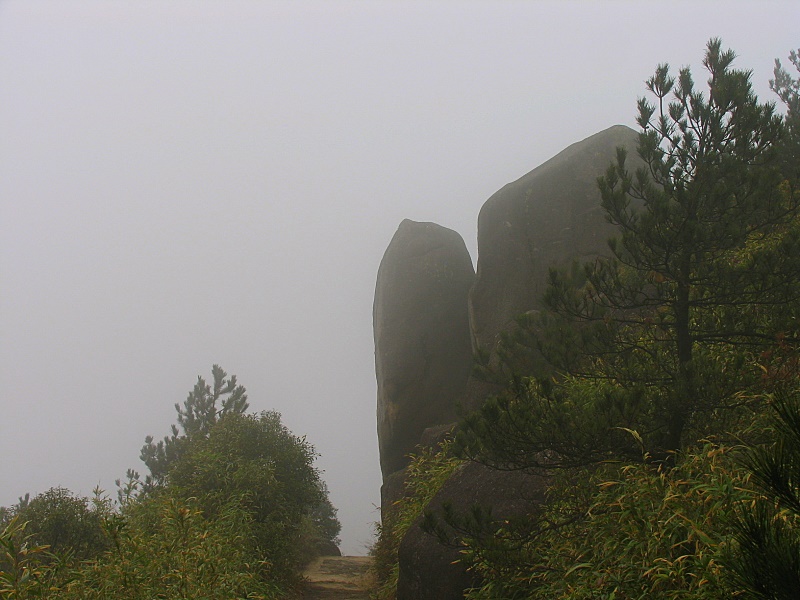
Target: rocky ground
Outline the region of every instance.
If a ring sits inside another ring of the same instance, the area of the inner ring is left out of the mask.
[[[303,596],[304,600],[369,600],[367,589],[369,584],[367,571],[371,560],[369,557],[358,557],[346,556],[344,557],[322,557],[312,563],[305,572],[306,584]]]

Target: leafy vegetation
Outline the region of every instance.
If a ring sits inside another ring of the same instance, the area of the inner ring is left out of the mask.
[[[57,487],[2,511],[0,571],[0,597],[23,598],[107,599],[198,598],[212,599],[284,597],[298,581],[299,569],[324,546],[338,543],[339,521],[313,462],[316,455],[310,443],[286,430],[276,412],[248,414],[245,389],[215,364],[213,387],[200,378],[183,406],[176,404],[179,425],[172,427],[172,435],[155,445],[148,435],[141,456],[151,473],[141,480],[137,471],[129,470],[125,482],[118,481],[118,503],[114,503],[98,489],[91,501]]]
[[[79,561],[96,557],[108,548],[108,541],[102,526],[103,504],[98,494],[93,500],[76,496],[65,488],[54,487],[30,499],[27,494],[14,508],[14,516],[21,523],[26,523],[25,532],[31,544],[42,547],[46,546],[52,555],[67,553]]]
[[[723,565],[733,539],[733,517],[737,508],[753,499],[753,492],[747,488],[747,474],[737,466],[732,449],[710,442],[682,454],[674,468],[641,464],[605,464],[593,470],[561,471],[533,532],[528,521],[498,523],[490,542],[465,538],[466,560],[484,577],[485,585],[469,594],[470,598],[564,598],[575,599],[602,598],[729,598],[735,590],[727,580]]]
[[[273,575],[286,579],[311,557],[299,555],[301,535],[313,533],[302,531],[303,526],[314,527],[315,523],[305,520],[326,501],[318,474],[313,468],[314,451],[306,441],[291,434],[281,423],[278,413],[266,412],[259,415],[228,415],[211,428],[208,435],[194,438],[186,445],[184,454],[169,471],[167,493],[177,498],[197,498],[204,515],[214,517],[234,499],[249,515],[261,560],[268,561]],[[328,519],[337,526],[334,536],[338,533],[338,523],[332,515]]]
[[[741,506],[735,522],[738,551],[732,554],[729,564],[738,583],[755,598],[787,599],[796,597],[800,584],[800,390],[796,388],[789,390],[781,389],[776,392],[771,405],[774,423],[771,429],[773,442],[750,450],[745,460],[760,494],[748,505]]]
[[[450,450],[451,442],[445,441],[439,449],[424,448],[417,454],[412,456],[405,475],[405,495],[392,506],[383,508],[383,522],[378,525],[378,538],[372,549],[373,563],[373,570],[377,584],[375,595],[376,600],[390,600],[394,598],[399,574],[398,561],[398,551],[400,542],[411,526],[423,513],[424,509],[448,478],[464,462],[451,454]]]
[[[166,495],[136,502],[120,515],[111,513],[107,515],[107,529],[113,548],[100,559],[84,564],[73,573],[72,580],[62,586],[59,597],[70,599],[102,599],[120,597],[135,599],[166,598],[278,598],[282,586],[273,578],[268,564],[258,560],[257,544],[248,514],[238,503],[232,502],[208,518],[194,499],[186,499],[183,503]]]

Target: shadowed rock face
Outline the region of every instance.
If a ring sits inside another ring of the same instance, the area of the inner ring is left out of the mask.
[[[476,463],[467,463],[457,470],[448,480],[427,506],[425,511],[441,515],[445,504],[450,505],[457,514],[468,514],[474,505],[491,508],[493,519],[499,522],[513,517],[530,517],[536,514],[546,499],[546,492],[551,476],[543,472],[498,471]],[[463,598],[465,590],[480,583],[461,561],[464,557],[458,546],[451,547],[443,546],[433,537],[423,532],[420,526],[423,520],[421,515],[411,526],[401,542],[398,553],[399,571],[397,600],[455,600]]]
[[[615,234],[614,227],[606,221],[596,181],[607,169],[615,157],[617,146],[627,147],[631,163],[636,155],[637,133],[628,127],[617,125],[576,143],[516,181],[508,184],[493,195],[481,209],[478,222],[478,246],[479,254],[476,281],[470,295],[470,316],[473,340],[476,347],[491,353],[496,345],[499,333],[517,316],[535,308],[545,289],[549,267],[567,265],[574,259],[590,259],[608,252],[607,240]]]
[[[456,232],[432,223],[421,223],[405,220],[400,225],[384,255],[378,273],[373,312],[378,399],[377,416],[381,467],[384,480],[391,474],[404,468],[408,461],[405,456],[414,451],[424,431],[428,426],[454,422],[456,405],[462,394],[473,363],[468,318],[468,292],[474,281],[474,272],[471,260],[463,240]]]

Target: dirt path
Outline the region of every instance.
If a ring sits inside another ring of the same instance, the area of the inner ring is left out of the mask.
[[[304,574],[307,581],[303,596],[304,600],[368,600],[369,596],[366,589],[368,583],[367,576],[367,570],[371,560],[369,557],[323,557],[318,559],[307,568]]]

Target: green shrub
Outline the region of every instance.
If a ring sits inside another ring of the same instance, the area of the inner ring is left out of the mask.
[[[48,553],[48,546],[33,544],[30,537],[25,531],[28,522],[22,522],[18,516],[14,516],[4,523],[0,532],[0,598],[20,600],[49,597],[53,584],[55,569]]]
[[[383,522],[376,525],[378,536],[377,540],[371,551],[373,559],[373,570],[378,584],[374,596],[375,600],[393,600],[395,596],[399,571],[398,562],[398,550],[400,542],[415,520],[422,514],[424,509],[448,478],[464,461],[454,457],[450,451],[451,442],[445,441],[438,450],[426,448],[420,450],[419,454],[413,455],[405,473],[405,495],[392,506],[383,509]]]
[[[236,499],[252,518],[251,526],[261,554],[272,566],[272,576],[288,583],[296,579],[298,570],[311,556],[301,554],[301,540],[304,530],[303,526],[327,498],[325,489],[313,464],[316,454],[312,446],[303,438],[294,435],[282,424],[278,412],[263,412],[256,415],[229,414],[210,427],[207,436],[188,437],[183,454],[169,469],[165,487],[169,494],[179,498],[195,498],[206,516],[213,517],[221,507]],[[339,525],[333,513],[334,525]]]
[[[61,487],[53,487],[29,500],[27,496],[10,509],[9,513],[16,515],[21,523],[26,523],[25,532],[32,544],[47,547],[51,555],[70,555],[79,561],[95,557],[108,548],[108,541],[100,523],[107,508],[103,503],[100,490],[96,490],[95,498],[91,500],[74,494],[68,489]]]
[[[259,560],[252,535],[251,516],[234,501],[222,507],[213,518],[205,518],[196,500],[181,502],[165,494],[136,502],[125,516],[111,515],[106,524],[113,548],[96,561],[88,562],[75,572],[71,582],[64,585],[58,597],[67,600],[102,600],[112,598],[125,598],[130,600],[181,599],[227,600],[233,598],[271,599],[278,597],[278,587],[268,583],[270,565]]]
[[[644,464],[605,464],[593,470],[585,469],[563,474],[549,492],[549,499],[538,531],[516,529],[513,523],[501,524],[490,546],[467,539],[468,558],[486,583],[467,597],[474,599],[483,598],[580,599],[662,599],[685,598],[717,600],[733,594],[722,562],[734,532],[733,517],[738,506],[753,500],[746,471],[737,466],[731,449],[711,442],[680,455],[673,469]]]

